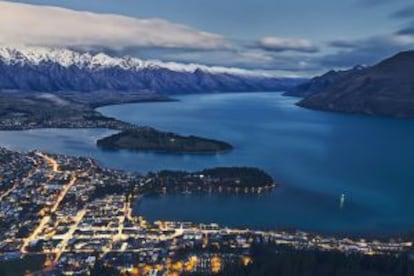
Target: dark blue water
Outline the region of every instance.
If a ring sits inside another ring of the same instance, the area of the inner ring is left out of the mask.
[[[99,108],[104,114],[142,125],[148,125],[161,129],[187,134],[194,134],[224,140],[234,145],[236,150],[224,155],[175,155],[127,152],[103,152],[94,146],[95,139],[110,133],[105,130],[34,130],[22,132],[0,132],[0,144],[17,149],[39,148],[48,151],[78,155],[92,156],[108,166],[132,170],[143,171],[163,169],[180,169],[193,170],[217,166],[256,166],[267,170],[281,186],[270,194],[258,196],[198,195],[176,195],[145,197],[135,210],[151,219],[188,220],[203,222],[217,222],[231,226],[247,226],[260,228],[295,227],[305,230],[366,233],[371,232],[401,232],[414,230],[414,218],[412,214],[414,207],[414,121],[326,113],[299,108],[293,104],[297,99],[284,97],[277,93],[244,94],[195,95],[179,97],[180,102],[131,104]],[[340,209],[339,203],[341,193],[346,193],[344,209]]]

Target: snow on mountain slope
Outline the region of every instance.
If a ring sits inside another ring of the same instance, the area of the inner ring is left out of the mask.
[[[49,92],[67,90],[89,91],[102,90],[142,90],[163,93],[180,93],[226,91],[253,91],[260,90],[264,91],[285,89],[297,84],[298,80],[291,79],[275,78],[265,73],[235,68],[208,66],[197,64],[187,64],[172,62],[165,62],[154,60],[143,60],[131,57],[113,57],[103,53],[92,54],[79,52],[67,49],[33,48],[5,48],[0,48],[0,89],[39,91]]]
[[[187,64],[172,62],[164,62],[156,60],[149,60],[145,61],[137,58],[127,57],[112,57],[103,53],[92,54],[88,53],[82,53],[67,49],[61,49],[34,47],[24,48],[19,49],[4,47],[0,49],[0,60],[8,64],[23,64],[38,65],[43,62],[54,62],[64,67],[76,66],[80,68],[97,69],[115,67],[119,67],[126,70],[139,70],[147,68],[161,68],[179,72],[188,72],[193,73],[198,69],[207,72],[220,74],[224,73],[233,74],[269,77],[271,76],[264,73],[235,68],[212,66],[207,66],[199,64],[195,64],[191,63]]]

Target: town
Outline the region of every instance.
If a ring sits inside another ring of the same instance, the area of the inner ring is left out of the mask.
[[[195,272],[213,274],[218,273],[230,265],[246,266],[255,261],[251,254],[251,247],[271,245],[281,248],[303,251],[337,252],[346,254],[399,256],[411,252],[413,248],[412,240],[375,240],[332,237],[298,231],[271,231],[230,228],[212,223],[204,224],[176,221],[149,221],[133,209],[137,201],[147,193],[206,192],[259,193],[270,191],[274,186],[264,172],[250,168],[216,169],[199,172],[163,172],[142,174],[104,168],[89,158],[50,154],[37,151],[22,153],[0,148],[0,264],[13,260],[22,260],[28,256],[40,256],[42,261],[39,269],[42,273],[77,274],[88,273],[95,269],[104,269],[115,274],[128,273],[134,275],[176,275]],[[253,184],[247,181],[252,174],[263,181]]]

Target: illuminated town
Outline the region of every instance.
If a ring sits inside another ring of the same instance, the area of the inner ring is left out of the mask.
[[[119,273],[128,273],[138,275],[173,275],[185,272],[218,273],[228,264],[248,265],[255,260],[250,257],[250,249],[253,244],[260,245],[271,244],[301,250],[331,251],[365,255],[398,255],[412,250],[412,242],[399,240],[383,241],[327,237],[303,232],[289,231],[258,231],[246,229],[231,229],[214,224],[197,224],[188,222],[148,221],[143,217],[134,215],[133,206],[140,196],[150,191],[161,192],[169,191],[165,180],[159,182],[161,175],[149,173],[145,175],[101,168],[92,159],[47,154],[37,151],[21,153],[0,149],[0,212],[1,226],[0,237],[0,260],[20,259],[26,256],[37,255],[44,256],[43,272],[57,271],[64,274],[86,273],[99,262]],[[192,175],[186,177],[180,189],[185,189],[195,185],[194,179],[202,179],[196,186],[203,185],[208,186],[217,181],[203,175]]]

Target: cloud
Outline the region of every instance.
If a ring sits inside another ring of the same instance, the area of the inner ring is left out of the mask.
[[[395,32],[395,35],[402,36],[414,36],[414,21],[401,28]]]
[[[306,59],[298,52],[309,53],[318,50],[306,40],[282,39],[272,40],[263,39],[260,46],[255,42],[243,40],[228,40],[219,35],[200,31],[184,25],[177,24],[158,18],[142,19],[112,14],[103,14],[91,12],[79,11],[58,7],[33,5],[4,1],[0,1],[0,45],[11,46],[36,46],[72,48],[78,50],[102,52],[116,56],[128,55],[145,59],[157,59],[174,62],[199,63],[214,66],[224,66],[237,67],[252,70],[267,70],[285,75],[290,75],[313,70]]]
[[[177,24],[158,18],[141,19],[113,14],[102,14],[90,12],[77,11],[68,9],[48,6],[41,6],[0,1],[0,44],[7,45],[19,45],[42,46],[91,48],[98,47],[119,50],[129,47],[189,48],[200,49],[216,49],[228,47],[227,43],[220,35],[200,31],[184,25]]]
[[[329,42],[328,45],[335,48],[341,48],[348,49],[357,47],[357,44],[355,42],[341,39],[339,40],[334,40]]]
[[[384,59],[389,56],[396,54],[397,52],[409,50],[414,46],[414,36],[394,34],[385,35],[375,36],[366,39],[351,41],[343,41],[344,45],[349,44],[348,48],[344,47],[337,52],[332,54],[328,54],[317,58],[314,61],[324,68],[348,68],[360,64],[372,65]]]
[[[357,4],[369,7],[382,5],[387,4],[395,4],[393,3],[400,1],[398,0],[356,0]],[[399,0],[402,1],[404,0]]]
[[[410,5],[412,6],[409,6],[399,10],[392,14],[392,17],[395,18],[414,18],[414,5]]]
[[[315,53],[320,50],[309,41],[304,39],[293,39],[277,37],[263,37],[258,43],[258,47],[268,51],[281,52],[287,51],[291,51],[307,53]]]
[[[399,30],[398,32],[397,30],[397,34],[402,35],[414,35],[414,25],[412,26],[408,26],[404,28]]]
[[[293,74],[298,75],[313,75],[315,71],[320,70],[320,68],[315,67],[307,56],[298,54],[292,55],[282,55],[278,53],[259,50],[245,49],[241,50],[232,50],[210,51],[202,51],[172,52],[166,53],[162,56],[162,60],[174,61],[185,62],[183,63],[194,62],[210,65],[214,65],[227,66],[255,70],[277,71],[284,75],[289,75]]]

